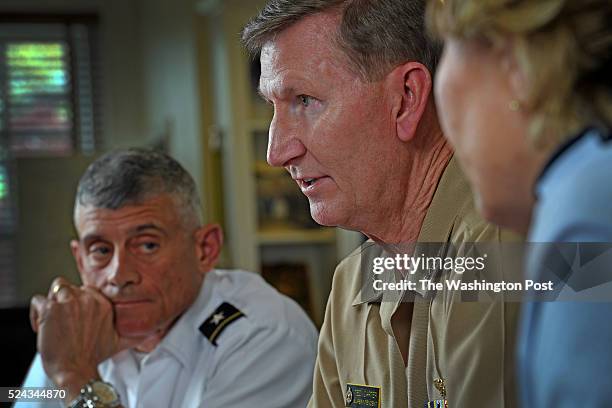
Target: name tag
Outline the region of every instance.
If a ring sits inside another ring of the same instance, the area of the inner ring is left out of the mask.
[[[379,387],[366,385],[352,384],[348,383],[345,398],[345,406],[353,408],[380,408],[381,404],[381,388]]]

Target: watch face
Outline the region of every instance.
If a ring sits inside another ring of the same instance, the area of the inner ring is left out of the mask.
[[[93,392],[99,399],[102,404],[110,404],[114,403],[118,400],[118,396],[114,388],[110,384],[100,381],[94,381],[91,385]]]

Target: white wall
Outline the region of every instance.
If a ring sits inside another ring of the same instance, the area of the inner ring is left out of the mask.
[[[195,180],[201,195],[204,188],[203,183],[201,113],[197,64],[195,9],[192,0],[139,0],[141,13],[140,34],[142,47],[143,63],[145,67],[143,80],[144,86],[145,127],[146,133],[156,138],[162,135],[169,137],[170,152],[191,173]]]

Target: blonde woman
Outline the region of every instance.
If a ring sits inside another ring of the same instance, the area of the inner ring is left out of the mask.
[[[443,128],[472,184],[479,210],[489,220],[528,234],[532,242],[612,242],[612,143],[610,132],[612,121],[612,0],[431,0],[428,11],[428,22],[431,30],[445,39],[445,47],[436,78],[435,93]],[[523,315],[519,373],[524,407],[610,407],[612,401],[612,303],[544,302],[526,304]],[[530,256],[528,272],[536,277],[546,255],[545,251]]]

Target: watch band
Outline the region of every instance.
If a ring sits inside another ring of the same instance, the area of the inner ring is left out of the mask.
[[[78,397],[68,405],[68,408],[115,408],[120,406],[120,399],[118,394],[112,384],[97,380],[91,380],[82,387]]]

